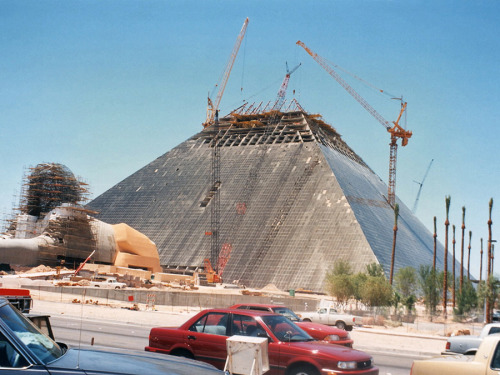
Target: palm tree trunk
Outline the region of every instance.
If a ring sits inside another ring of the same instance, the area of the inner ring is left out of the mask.
[[[462,228],[461,245],[461,252],[460,273],[460,293],[462,292],[463,282],[463,278],[464,258],[464,242],[465,222],[465,212],[466,210],[464,205],[462,208],[462,223],[461,230]]]
[[[447,279],[448,247],[448,240],[449,218],[449,210],[451,198],[450,196],[445,198],[446,208],[445,232],[445,238],[444,261],[444,266],[443,289],[443,308],[444,318],[447,319],[447,287],[448,287],[447,283]]]

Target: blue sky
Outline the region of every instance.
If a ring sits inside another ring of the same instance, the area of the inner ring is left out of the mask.
[[[274,100],[284,75],[286,60],[290,66],[303,63],[290,79],[288,98],[295,97],[308,112],[321,114],[384,181],[388,181],[389,136],[385,129],[295,43],[300,39],[320,55],[408,102],[407,128],[414,132],[407,147],[399,147],[396,193],[411,210],[422,179],[431,159],[435,159],[419,198],[417,215],[430,230],[437,215],[439,240],[444,243],[445,196],[451,195],[450,223],[457,225],[457,254],[460,248],[461,207],[466,206],[466,231],[472,230],[471,272],[479,277],[479,238],[487,239],[488,199],[498,199],[493,208],[493,239],[498,239],[500,168],[498,120],[500,116],[500,1],[389,1],[385,0],[275,1],[251,1],[59,0],[0,0],[0,109],[2,177],[0,181],[0,215],[9,212],[19,191],[25,168],[43,162],[61,162],[89,183],[94,197],[201,130],[206,112],[206,98],[221,74],[246,16],[251,19],[220,106],[222,115],[244,103]],[[344,77],[386,120],[396,120],[400,104],[348,76]],[[500,261],[495,260],[495,269],[500,271]]]

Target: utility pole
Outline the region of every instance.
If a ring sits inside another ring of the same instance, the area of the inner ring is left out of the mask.
[[[446,209],[445,232],[445,238],[444,261],[444,266],[443,289],[443,306],[444,318],[446,321],[447,315],[447,286],[448,288],[447,281],[447,271],[448,249],[448,240],[449,218],[449,210],[451,199],[450,195],[445,198]]]

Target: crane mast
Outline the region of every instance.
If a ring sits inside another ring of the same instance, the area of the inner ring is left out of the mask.
[[[247,27],[249,21],[248,16],[244,22],[241,30],[238,36],[228,61],[219,81],[216,85],[218,89],[214,102],[208,95],[207,115],[205,123],[203,125],[205,128],[209,126],[214,123],[215,113],[219,109],[219,105],[221,100],[228,80],[237,55],[242,41],[245,35]]]
[[[396,177],[397,151],[397,140],[401,139],[402,146],[406,146],[410,137],[412,136],[412,132],[406,130],[398,124],[406,108],[407,103],[401,100],[401,109],[397,120],[392,122],[393,126],[381,115],[361,96],[335,71],[325,59],[310,49],[302,41],[297,41],[297,44],[303,48],[321,67],[325,70],[366,110],[379,122],[384,126],[391,136],[390,143],[389,173],[388,190],[388,195],[387,199],[390,205],[394,207],[395,199]]]
[[[289,71],[287,63],[286,62],[286,66],[287,72],[284,79],[282,83],[279,91],[277,95],[277,98],[272,108],[272,110],[280,110],[284,103],[286,95],[286,93],[289,81],[291,74],[295,72],[301,65],[301,63],[300,63],[294,68],[290,71]]]

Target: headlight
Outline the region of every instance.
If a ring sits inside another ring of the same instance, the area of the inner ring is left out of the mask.
[[[331,334],[333,335],[329,335],[324,338],[325,341],[339,341],[340,339],[339,335]]]
[[[339,361],[337,367],[341,369],[355,369],[357,368],[357,364],[356,361]]]

